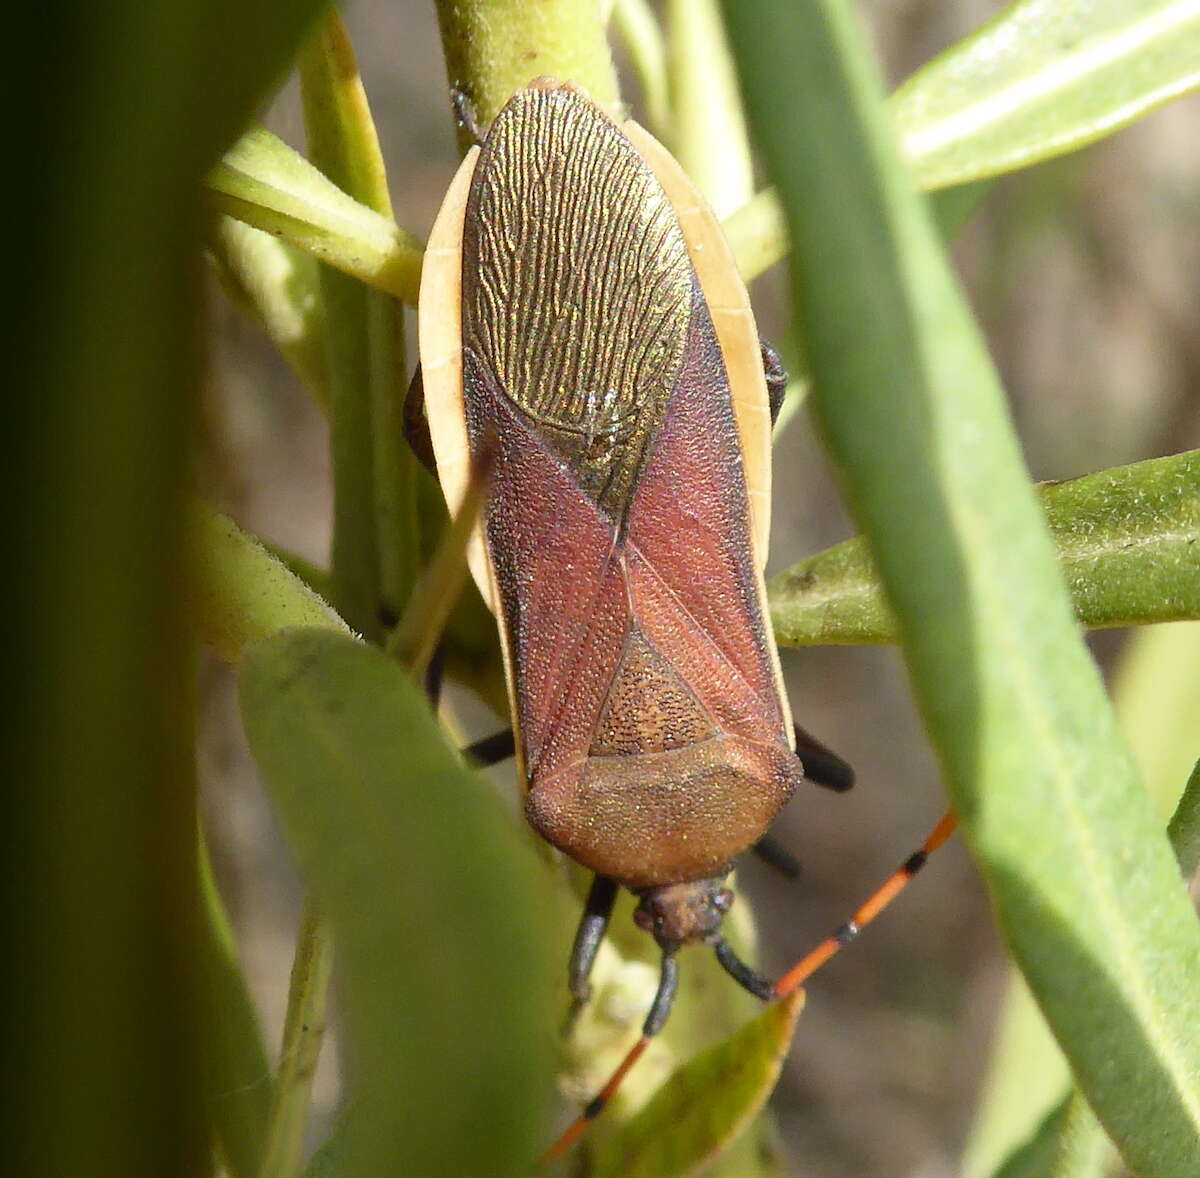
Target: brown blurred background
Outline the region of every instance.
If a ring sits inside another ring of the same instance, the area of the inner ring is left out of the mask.
[[[955,248],[960,270],[1008,389],[1032,475],[1056,479],[1200,445],[1200,334],[1194,318],[1200,287],[1198,97],[1193,95],[1080,154],[1017,175],[998,184]],[[819,1178],[933,1178],[952,1174],[975,1104],[1005,967],[983,893],[960,846],[952,844],[894,909],[818,977],[773,1106],[794,1172]],[[907,853],[941,811],[942,798],[896,651],[882,648],[825,648],[782,654],[796,718],[855,764],[861,785],[847,797],[814,791],[795,798],[776,830],[804,864],[802,880],[786,883],[752,862],[741,871],[741,885],[756,901],[764,967],[776,970],[833,926]],[[208,473],[217,501],[249,529],[324,564],[331,524],[324,422],[265,339],[213,287]],[[300,889],[241,738],[230,676],[212,660],[202,667],[202,782],[220,878],[239,928],[245,964],[273,1043],[282,1021]],[[424,238],[457,161],[435,18],[430,0],[350,0],[347,16],[388,165],[398,221]],[[777,444],[773,571],[843,538],[852,530],[804,413],[799,414]],[[1000,9],[980,0],[895,0],[861,5],[892,85]],[[778,337],[785,318],[781,274],[761,278],[753,291],[763,334]],[[318,1120],[326,1123],[338,1097],[336,1043],[327,1041],[317,1088]],[[286,88],[267,120],[290,144],[304,146],[295,98]],[[1124,634],[1096,635],[1092,646],[1106,669],[1118,656]]]

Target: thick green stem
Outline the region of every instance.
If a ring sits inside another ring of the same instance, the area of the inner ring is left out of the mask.
[[[664,139],[669,132],[671,121],[671,102],[667,75],[665,42],[657,17],[647,0],[617,0],[612,9],[612,26],[622,42],[627,53],[640,89],[647,127],[657,136]]]
[[[589,0],[472,0],[436,0],[449,84],[465,92],[480,123],[487,125],[510,95],[537,77],[547,75],[581,84],[600,104],[615,110],[619,101],[619,90],[599,6]],[[460,128],[460,147],[469,147],[469,135]]]
[[[716,0],[670,0],[666,8],[669,40],[668,68],[675,121],[669,142],[676,157],[719,218],[743,207],[753,194],[753,165],[739,87]]]
[[[419,556],[414,460],[401,438],[399,428],[403,394],[403,332],[397,305],[389,296],[366,290],[356,282],[326,269],[322,275],[328,338],[332,410],[331,433],[335,507],[332,570],[335,598],[340,611],[366,638],[381,640],[387,617],[397,614],[415,579]],[[300,72],[310,157],[326,176],[357,201],[383,216],[392,217],[384,167],[353,53],[337,12],[329,7],[301,57]]]

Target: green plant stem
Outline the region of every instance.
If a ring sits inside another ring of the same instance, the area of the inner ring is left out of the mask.
[[[280,1064],[274,1087],[274,1097],[258,1178],[292,1178],[299,1170],[311,1091],[325,1028],[326,1002],[333,958],[333,948],[328,926],[314,901],[309,898],[304,907],[293,962],[281,1049]]]
[[[309,253],[280,238],[229,217],[218,217],[211,234],[210,256],[219,280],[232,303],[253,318],[276,346],[323,414],[329,413],[324,351],[324,327],[320,320],[319,280],[316,261]]]
[[[240,966],[233,931],[213,875],[203,833],[198,831],[203,950],[212,1004],[213,1042],[209,1049],[209,1098],[220,1153],[231,1178],[256,1178],[270,1119],[273,1096],[273,1081],[255,1007]]]
[[[328,334],[332,410],[331,441],[334,488],[333,586],[337,608],[368,640],[382,640],[386,615],[395,616],[408,596],[419,566],[419,541],[415,489],[415,460],[404,444],[400,427],[403,393],[403,333],[396,301],[325,269],[321,275]],[[333,183],[379,216],[392,217],[384,166],[351,46],[336,10],[329,6],[300,56],[301,91],[311,159]]]
[[[389,618],[396,616],[411,593],[419,573],[421,520],[418,511],[417,484],[417,461],[403,433],[403,404],[406,386],[402,308],[393,298],[374,292],[366,292],[366,329],[369,355],[368,388],[374,504],[373,509],[379,565],[379,603]]]
[[[488,483],[490,471],[477,462],[472,471],[466,494],[430,563],[418,581],[401,616],[386,642],[386,652],[408,669],[419,682],[423,679],[434,650],[463,587],[467,570],[466,546],[478,521]]]
[[[436,0],[448,80],[466,94],[481,125],[487,125],[510,95],[538,76],[549,75],[581,84],[596,101],[614,111],[619,101],[619,91],[599,4],[576,0]],[[465,128],[459,128],[459,144],[464,152],[471,143]]]
[[[342,566],[373,548],[376,562],[375,611],[395,616],[411,591],[419,565],[419,535],[416,499],[416,462],[402,435],[402,409],[405,390],[402,311],[395,299],[375,291],[358,291],[362,305],[358,336],[364,353],[365,408],[348,406],[347,413],[365,429],[369,454],[364,452],[361,432],[350,430],[346,452],[334,455],[335,479],[340,466],[344,477],[348,467],[363,468],[373,502],[368,506],[359,499],[361,486],[357,479],[344,511],[336,512],[343,534],[360,528],[359,513],[374,525],[373,545],[363,536],[360,547],[353,542]],[[379,216],[393,219],[385,166],[352,47],[337,9],[328,7],[303,58],[302,73],[310,151],[325,173],[350,195]],[[358,399],[361,390],[346,390],[346,396]],[[334,561],[335,583],[340,562]]]
[[[666,62],[666,48],[657,16],[646,0],[617,0],[612,9],[612,24],[628,54],[640,88],[647,128],[660,139],[669,135],[671,123],[671,107]]]
[[[666,9],[668,37],[668,65],[674,121],[669,141],[675,157],[720,218],[743,206],[753,195],[753,166],[739,87],[716,0],[669,0]]]

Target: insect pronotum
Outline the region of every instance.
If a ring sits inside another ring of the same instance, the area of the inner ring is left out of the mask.
[[[719,930],[734,896],[724,883],[735,857],[758,843],[805,773],[841,788],[850,783],[843,764],[805,736],[798,758],[761,578],[768,542],[771,466],[771,353],[761,348],[746,291],[710,210],[668,153],[636,123],[617,124],[578,89],[542,78],[514,95],[462,162],[429,238],[420,299],[420,341],[425,405],[437,472],[452,512],[466,496],[472,457],[487,447],[493,454],[490,492],[468,555],[472,574],[499,622],[527,818],[542,837],[596,873],[568,964],[570,990],[581,1001],[619,886],[639,897],[634,919],[661,947],[661,980],[640,1040],[610,1082],[545,1156],[558,1156],[594,1117],[667,1017],[675,991],[679,949],[709,944],[733,979],[765,1001],[789,993],[883,907],[953,828],[947,815],[920,849],[851,920],[773,984],[739,960]]]

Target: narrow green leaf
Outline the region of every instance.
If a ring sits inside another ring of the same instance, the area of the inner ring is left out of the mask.
[[[759,140],[786,201],[798,316],[815,380],[811,399],[896,613],[914,690],[969,845],[987,882],[1002,929],[1093,1108],[1135,1172],[1155,1178],[1191,1178],[1200,1168],[1200,933],[1164,834],[1139,784],[1094,665],[1081,641],[1057,561],[1006,413],[1002,392],[922,203],[912,191],[893,142],[877,78],[846,6],[834,1],[726,0],[726,12]]]
[[[202,283],[202,177],[284,70],[315,7],[311,0],[110,0],[102,5],[37,5],[12,11],[7,65],[5,154],[19,164],[20,182],[5,184],[6,275],[17,309],[4,316],[6,458],[1,473],[12,574],[4,579],[5,661],[17,687],[6,707],[4,861],[5,1000],[0,1018],[6,1076],[0,1130],[11,1165],[25,1174],[133,1178],[202,1178],[214,1170],[204,1055],[218,1033],[210,1018],[196,835],[194,648],[184,614],[186,486],[196,457],[205,317]]]
[[[1168,834],[1184,877],[1189,879],[1195,874],[1200,863],[1200,760],[1198,760],[1190,776],[1183,795],[1169,825]]]
[[[462,767],[408,675],[382,653],[325,631],[300,630],[281,633],[248,649],[240,667],[240,688],[245,729],[299,866],[331,922],[339,957],[339,975],[355,1105],[340,1173],[348,1176],[510,1174],[524,1172],[543,1140],[543,1103],[551,1091],[549,994],[560,984],[557,965],[545,946],[546,879],[526,837],[485,782]]]
[[[210,255],[219,279],[232,302],[258,321],[324,414],[328,412],[328,395],[317,263],[310,254],[279,238],[229,217],[218,217],[212,234]]]
[[[1178,861],[1181,850],[1174,829],[1187,804],[1180,801],[1181,786],[1199,746],[1197,734],[1200,717],[1200,624],[1187,622],[1143,628],[1129,635],[1112,676],[1112,694],[1122,729],[1127,735],[1156,813],[1163,819],[1175,810],[1168,833]],[[1064,1103],[1070,1085],[1067,1065],[1023,979],[1013,969],[1008,980],[991,1061],[963,1159],[964,1178],[993,1174],[1003,1158],[1015,1153],[1015,1144],[1032,1139],[1038,1124],[1056,1104]]]
[[[357,201],[285,143],[261,127],[246,132],[207,177],[215,208],[231,217],[279,237],[354,278],[414,305],[419,286],[422,246],[387,217]]]
[[[1102,1178],[1111,1172],[1115,1158],[1111,1143],[1078,1089],[1073,1089],[1045,1119],[1034,1136],[1014,1153],[996,1174],[996,1178]],[[1168,827],[1168,836],[1185,879],[1190,879],[1200,861],[1200,765],[1198,761]],[[1014,1076],[1019,1068],[1027,1083],[1031,1072],[1029,1055],[1014,1062]],[[1045,1036],[1044,1026],[1039,1019],[1029,1027]]]
[[[768,1099],[789,1046],[804,995],[799,991],[787,999],[773,1003],[727,1039],[682,1064],[636,1116],[604,1140],[593,1156],[588,1178],[680,1178],[697,1173],[739,1135]]]
[[[671,107],[667,73],[665,44],[657,16],[647,0],[616,0],[612,7],[612,25],[628,56],[640,89],[647,128],[661,140],[669,134],[671,122]]]
[[[1010,171],[1073,150],[1125,125],[1156,106],[1200,85],[1200,2],[1186,0],[1019,0],[994,20],[923,67],[896,92],[891,103],[902,147],[927,190]]]
[[[1019,0],[975,33],[951,47],[916,72],[892,97],[893,117],[916,184],[927,192],[1010,171],[1078,148],[1130,122],[1157,105],[1200,84],[1200,2],[1190,0]],[[786,228],[776,192],[766,189],[730,217],[724,225],[743,275],[748,281],[784,257],[788,249]]]
[[[716,0],[669,0],[665,10],[668,36],[668,64],[674,119],[668,142],[675,156],[719,218],[732,212],[752,197],[754,172],[739,89]]]
[[[1035,1136],[1011,1157],[996,1174],[996,1178],[1105,1178],[1113,1159],[1111,1146],[1083,1097],[1076,1091],[1068,1096],[1046,1117]]]
[[[1200,450],[1102,471],[1070,481],[1043,485],[1037,488],[1078,620],[1091,629],[1200,618]],[[865,540],[859,536],[815,555],[774,576],[767,584],[776,636],[781,643],[793,645],[896,642],[896,621],[887,604]]]
[[[190,553],[191,573],[184,586],[192,629],[226,662],[236,663],[245,644],[289,626],[319,626],[346,631],[345,625],[332,608],[249,534],[200,499],[192,499],[186,519],[186,535]]]

